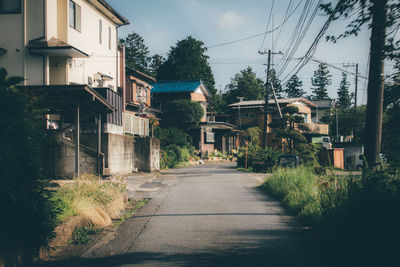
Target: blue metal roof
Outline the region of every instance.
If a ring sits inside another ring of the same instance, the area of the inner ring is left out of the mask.
[[[151,89],[151,93],[167,93],[188,92],[193,92],[202,84],[202,80],[190,80],[188,81],[163,81],[151,84],[154,87]]]

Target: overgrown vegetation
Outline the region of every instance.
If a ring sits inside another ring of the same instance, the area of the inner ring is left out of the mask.
[[[397,248],[400,241],[400,214],[399,210],[400,200],[400,175],[398,171],[376,172],[365,172],[362,178],[326,176],[316,176],[310,168],[301,167],[294,169],[279,169],[261,186],[267,191],[277,198],[281,200],[288,209],[295,214],[307,225],[312,226],[319,247],[331,261],[338,263],[342,266],[393,266],[396,262]]]
[[[196,157],[196,155],[194,155],[194,149],[191,147],[180,147],[176,145],[169,145],[161,150],[160,168],[164,169],[169,168],[173,168],[183,163],[188,162],[190,158]]]
[[[46,245],[52,235],[56,214],[49,197],[49,191],[45,189],[47,185],[46,174],[47,167],[42,164],[51,161],[53,143],[51,138],[41,128],[41,122],[34,119],[35,110],[32,109],[32,99],[28,98],[14,86],[24,79],[20,77],[7,77],[7,72],[4,68],[0,68],[0,122],[1,127],[0,134],[0,167],[1,171],[0,182],[0,211],[2,215],[0,222],[0,252],[23,247],[30,250],[38,249],[42,245]]]
[[[80,178],[76,178],[69,184],[64,185],[57,191],[53,194],[52,199],[57,204],[56,206],[59,211],[58,222],[63,222],[75,216],[80,216],[76,226],[99,227],[105,227],[111,225],[112,219],[118,218],[125,209],[126,193],[126,182],[122,179],[115,177],[105,180],[93,175],[81,175]]]

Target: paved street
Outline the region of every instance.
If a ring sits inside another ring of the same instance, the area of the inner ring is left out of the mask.
[[[85,254],[85,258],[77,260],[75,266],[186,266],[202,265],[213,266],[219,265],[226,266],[321,266],[304,238],[305,234],[291,217],[287,215],[281,206],[255,187],[257,182],[254,175],[237,171],[232,164],[222,164],[193,167],[173,170],[163,175],[159,182],[165,185],[157,191],[147,191],[142,194],[150,194],[152,200],[132,218],[123,224],[117,235],[103,241]]]

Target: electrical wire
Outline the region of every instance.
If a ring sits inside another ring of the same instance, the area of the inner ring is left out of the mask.
[[[267,25],[263,39],[263,40],[260,47],[259,51],[261,51],[264,45],[265,40],[268,30],[271,18],[272,13],[274,6],[274,4],[275,0],[273,0],[272,3],[270,11],[268,20]]]

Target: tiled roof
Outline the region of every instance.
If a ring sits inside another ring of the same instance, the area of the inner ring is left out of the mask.
[[[153,87],[153,89],[151,89],[151,93],[168,93],[189,92],[193,92],[202,84],[201,80],[191,80],[187,81],[163,81],[151,84]]]

